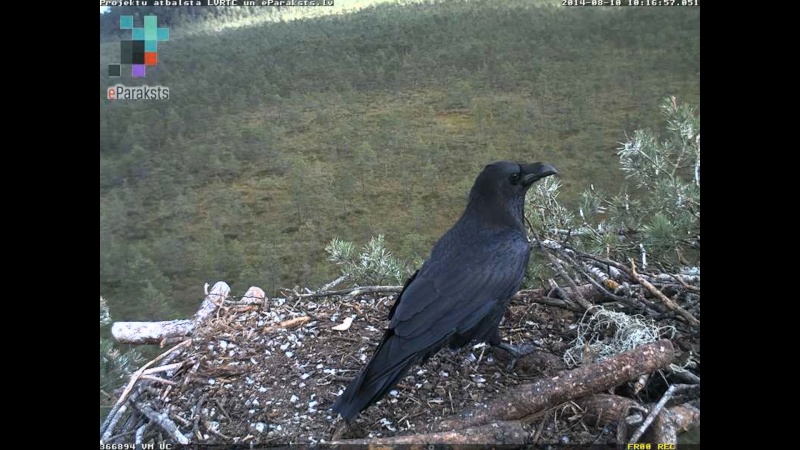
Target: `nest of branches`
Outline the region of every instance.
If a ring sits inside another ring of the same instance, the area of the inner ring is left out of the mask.
[[[504,351],[477,344],[457,351],[443,350],[424,365],[413,368],[392,393],[347,424],[328,409],[350,380],[363,368],[383,335],[387,315],[401,287],[395,285],[320,292],[285,292],[285,297],[268,299],[256,287],[237,300],[229,298],[227,284],[219,282],[209,294],[188,329],[182,320],[179,337],[169,326],[139,342],[160,342],[169,349],[137,371],[126,386],[116,393],[117,402],[100,429],[102,443],[182,443],[242,445],[323,444],[491,444],[524,445],[536,443],[606,444],[628,442],[677,443],[678,432],[699,425],[700,285],[699,269],[673,272],[639,270],[632,261],[623,263],[586,254],[553,242],[539,243],[555,274],[544,289],[520,291],[511,301],[500,332],[508,343],[536,345],[535,351],[515,362]],[[115,324],[117,340],[134,342],[143,325]]]

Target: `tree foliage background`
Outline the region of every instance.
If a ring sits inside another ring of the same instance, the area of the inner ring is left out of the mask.
[[[661,127],[660,101],[672,95],[699,111],[699,8],[561,8],[552,2],[478,1],[431,1],[413,5],[383,4],[352,13],[292,21],[276,20],[256,26],[224,27],[247,16],[246,10],[215,13],[185,9],[169,19],[173,38],[159,47],[159,65],[147,74],[146,84],[170,86],[169,101],[107,102],[104,89],[113,84],[139,85],[143,80],[107,78],[106,65],[119,60],[113,17],[101,18],[100,73],[100,289],[118,320],[159,320],[192,315],[201,299],[203,283],[226,279],[239,294],[252,284],[263,287],[270,295],[293,285],[318,286],[336,277],[340,270],[325,249],[334,237],[359,247],[382,234],[385,248],[401,261],[422,261],[435,240],[460,214],[473,179],[485,164],[500,159],[549,162],[560,169],[559,201],[566,213],[542,229],[583,229],[585,243],[607,251],[634,251],[640,241],[652,252],[675,255],[673,236],[681,235],[681,248],[690,248],[697,224],[691,146],[684,156],[672,155],[662,170],[674,171],[674,180],[655,181],[636,169],[651,147],[677,144],[684,134],[646,135],[635,130]],[[644,199],[638,190],[656,188],[662,194]],[[112,8],[112,14],[148,13],[131,8]],[[680,214],[666,204],[684,202]],[[626,175],[632,175],[629,190],[623,190]]]

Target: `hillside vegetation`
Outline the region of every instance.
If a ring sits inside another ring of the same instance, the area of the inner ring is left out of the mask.
[[[100,41],[100,288],[116,319],[163,319],[193,314],[202,295],[202,283],[226,279],[240,295],[250,285],[261,286],[270,294],[285,286],[317,286],[336,277],[338,270],[324,249],[334,236],[361,245],[380,233],[395,256],[410,261],[425,259],[432,243],[458,218],[475,176],[486,163],[501,159],[550,162],[562,172],[562,201],[574,204],[589,183],[613,193],[624,179],[616,152],[620,142],[637,128],[661,125],[659,102],[670,94],[699,107],[700,49],[698,8],[564,8],[510,0],[432,2],[413,5],[380,5],[349,14],[261,25],[179,37],[159,45],[159,63],[143,80],[106,78],[105,65],[115,62],[118,43]],[[117,83],[169,86],[170,100],[143,102],[106,101],[105,88]]]

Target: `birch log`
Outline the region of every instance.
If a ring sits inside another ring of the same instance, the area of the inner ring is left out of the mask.
[[[178,320],[154,322],[115,322],[111,328],[112,335],[118,342],[128,344],[158,344],[167,339],[188,336],[194,331],[195,327],[211,316],[227,297],[230,291],[230,287],[227,283],[220,281],[215,284],[211,291],[207,294],[194,318],[190,320],[182,319]],[[255,296],[257,292],[253,293],[254,289],[260,292],[262,299],[265,293],[259,288],[251,287],[247,295]]]

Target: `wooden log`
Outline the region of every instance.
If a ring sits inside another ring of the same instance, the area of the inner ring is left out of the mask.
[[[675,406],[661,411],[653,422],[652,427],[653,442],[676,445],[678,444],[678,433],[681,431],[686,431],[692,428],[700,426],[700,410],[689,404]]]
[[[592,284],[588,283],[577,286],[577,289],[570,287],[561,288],[568,296],[579,296],[592,301],[603,300],[603,293],[598,291]],[[522,290],[516,293],[513,298],[519,300],[523,300],[527,298],[535,299],[538,298],[546,298],[551,289],[547,288],[543,289],[536,289]]]
[[[380,446],[409,445],[417,445],[424,446],[437,444],[446,445],[452,449],[474,449],[476,444],[483,446],[489,443],[496,443],[506,445],[524,445],[530,443],[530,433],[524,429],[520,423],[515,421],[498,421],[481,426],[462,430],[421,434],[397,436],[382,438],[341,440],[332,442],[340,449],[348,449],[350,445],[360,448]]]
[[[189,439],[179,430],[177,426],[169,417],[166,413],[161,413],[157,412],[150,407],[139,403],[134,403],[134,407],[147,417],[152,422],[160,427],[175,441],[181,444],[185,445],[189,443]]]
[[[582,421],[588,425],[598,427],[604,427],[611,423],[623,419],[626,413],[634,408],[644,411],[644,407],[640,405],[634,400],[629,398],[616,395],[604,394],[594,394],[575,400],[575,403],[584,410]]]
[[[212,289],[206,296],[194,318],[190,320],[178,320],[155,322],[115,322],[111,328],[112,335],[119,343],[134,344],[158,344],[166,340],[188,336],[193,332],[196,326],[209,318],[229,294],[230,288],[227,283],[221,281],[216,283]]]
[[[517,420],[562,403],[612,388],[646,373],[650,373],[665,367],[673,361],[673,345],[667,340],[661,340],[621,354],[607,360],[588,365],[531,383],[510,389],[498,398],[483,406],[447,418],[432,426],[434,430],[444,431],[477,427],[498,420]]]

